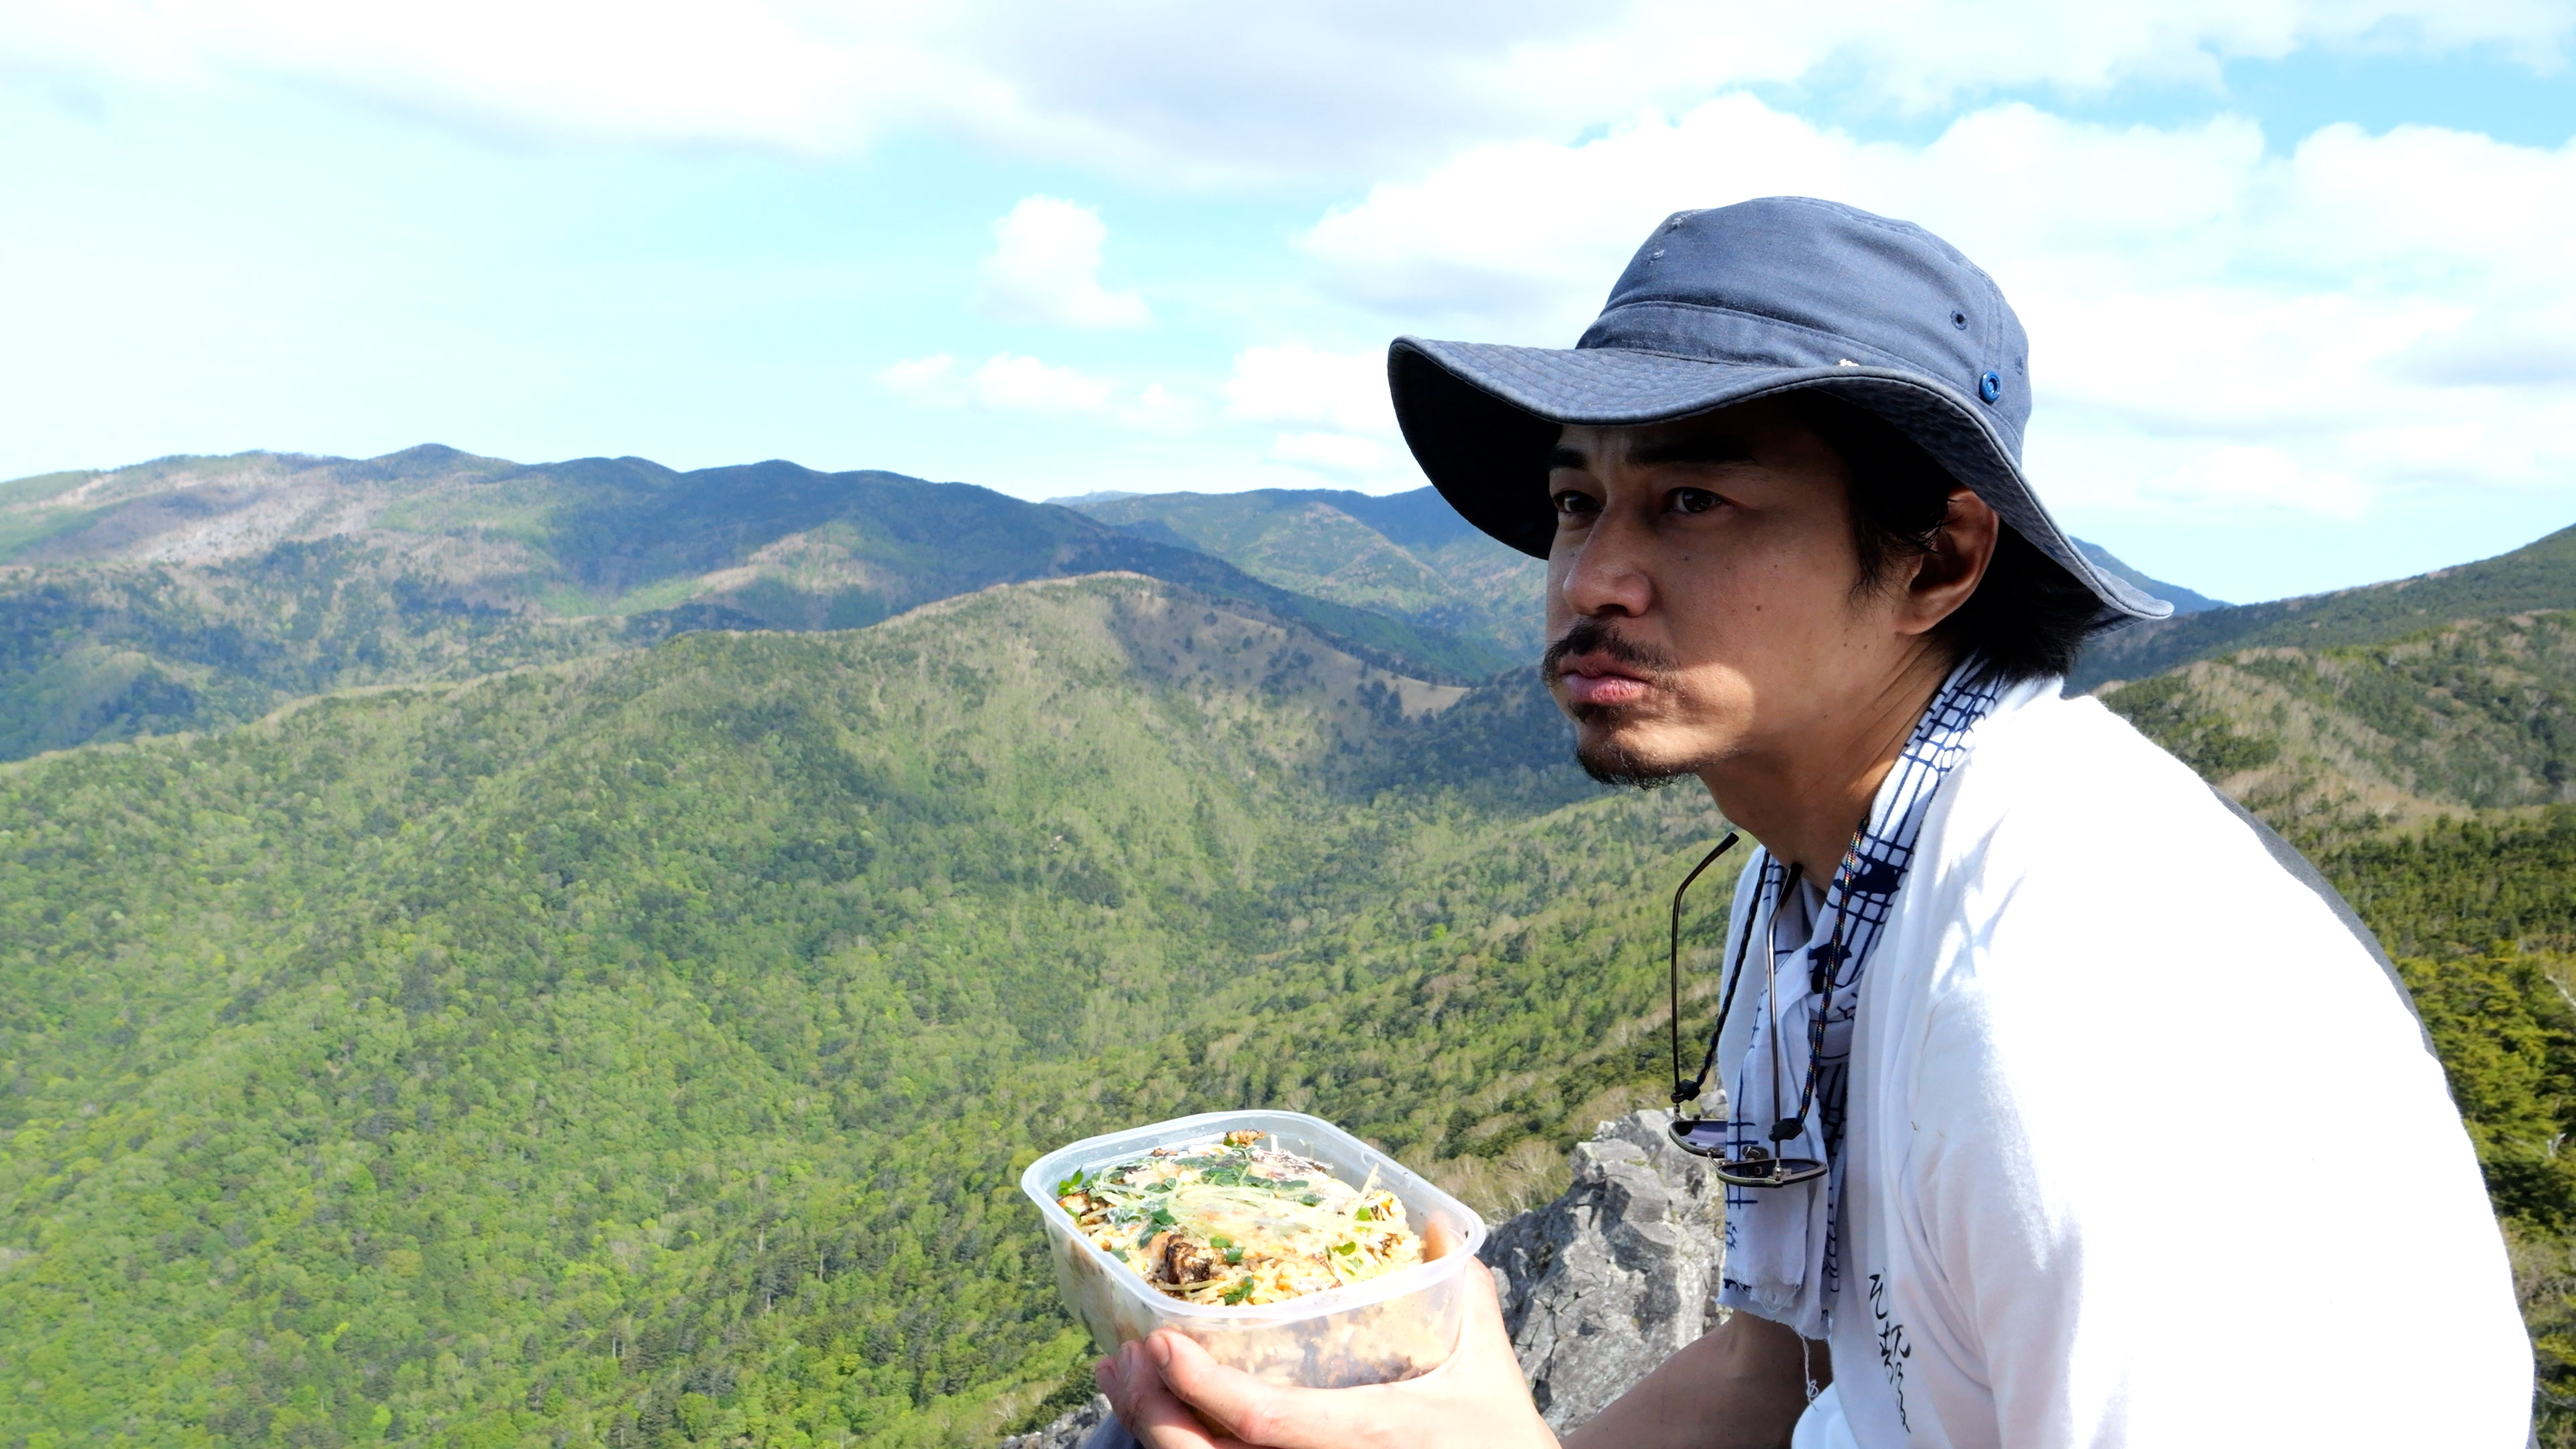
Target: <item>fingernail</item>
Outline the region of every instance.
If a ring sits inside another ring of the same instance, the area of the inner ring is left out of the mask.
[[[1171,1346],[1158,1334],[1144,1340],[1144,1351],[1158,1369],[1168,1367],[1172,1357]]]

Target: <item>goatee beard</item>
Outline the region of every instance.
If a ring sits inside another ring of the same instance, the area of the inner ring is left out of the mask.
[[[1648,760],[1612,741],[1586,745],[1578,735],[1575,751],[1575,760],[1591,778],[1602,784],[1652,790],[1669,785],[1691,773],[1686,769]]]
[[[1621,638],[1601,619],[1588,617],[1578,620],[1547,649],[1540,666],[1543,681],[1552,687],[1564,658],[1597,653],[1638,672],[1657,684],[1675,667],[1675,661],[1663,653]],[[1665,786],[1692,772],[1685,766],[1650,760],[1611,740],[1587,744],[1578,732],[1575,760],[1592,779],[1604,784],[1650,790]],[[1620,712],[1618,708],[1576,704],[1569,711],[1579,723],[1605,729],[1615,728]]]

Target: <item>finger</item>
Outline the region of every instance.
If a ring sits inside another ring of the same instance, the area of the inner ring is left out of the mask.
[[[1461,1270],[1464,1312],[1461,1335],[1462,1348],[1469,1343],[1488,1344],[1499,1342],[1509,1349],[1510,1334],[1503,1315],[1497,1286],[1490,1270],[1480,1261],[1471,1261]]]
[[[1117,1419],[1147,1449],[1247,1449],[1238,1440],[1213,1436],[1197,1416],[1171,1392],[1154,1363],[1140,1344],[1123,1345],[1117,1361],[1120,1390],[1110,1394]]]
[[[1113,1415],[1123,1424],[1127,1421],[1129,1399],[1127,1354],[1129,1346],[1121,1345],[1118,1351],[1095,1363],[1095,1382],[1100,1392],[1109,1399]]]
[[[1422,1236],[1425,1261],[1435,1261],[1449,1255],[1461,1246],[1462,1240],[1458,1231],[1445,1216],[1434,1215],[1429,1218]]]
[[[1471,1261],[1461,1269],[1462,1309],[1459,1337],[1450,1355],[1422,1378],[1447,1377],[1464,1365],[1508,1364],[1516,1376],[1518,1369],[1517,1351],[1502,1315],[1498,1290],[1490,1270],[1480,1261]]]
[[[1376,1442],[1377,1414],[1372,1411],[1376,1386],[1338,1390],[1321,1390],[1267,1384],[1243,1372],[1217,1363],[1202,1346],[1180,1335],[1160,1331],[1147,1341],[1149,1358],[1164,1354],[1160,1380],[1226,1437],[1215,1441],[1220,1447],[1240,1443],[1270,1449],[1345,1449],[1354,1444]]]

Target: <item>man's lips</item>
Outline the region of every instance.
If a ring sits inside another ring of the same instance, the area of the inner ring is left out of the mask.
[[[1600,657],[1578,657],[1560,665],[1559,680],[1570,702],[1583,705],[1610,706],[1631,704],[1642,700],[1652,687],[1651,681],[1627,667]]]

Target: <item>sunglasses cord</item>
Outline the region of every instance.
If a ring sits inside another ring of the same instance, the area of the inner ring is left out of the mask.
[[[1713,1033],[1706,1058],[1696,1078],[1684,1084],[1679,1026],[1679,939],[1684,896],[1692,883],[1740,840],[1739,832],[1730,829],[1721,841],[1687,874],[1675,893],[1671,907],[1669,964],[1671,1059],[1673,1075],[1672,1103],[1677,1112],[1685,1105],[1696,1100],[1704,1089],[1718,1046],[1717,1033]],[[1721,1033],[1733,1000],[1735,984],[1740,979],[1742,962],[1740,950],[1735,974],[1729,978],[1722,997],[1717,1031]]]
[[[1798,1115],[1774,1126],[1773,1136],[1779,1140],[1785,1127],[1791,1136],[1803,1128],[1806,1116],[1813,1107],[1820,1074],[1826,1021],[1845,956],[1844,929],[1850,910],[1848,882],[1861,858],[1864,832],[1856,831],[1819,908],[1833,910],[1832,926],[1822,960],[1811,958],[1810,993],[1818,997],[1809,1019],[1810,1064],[1801,1092]],[[1833,904],[1837,890],[1844,896],[1840,907]],[[1779,1078],[1775,1062],[1775,1094]],[[1797,873],[1793,866],[1789,878],[1794,881]]]

